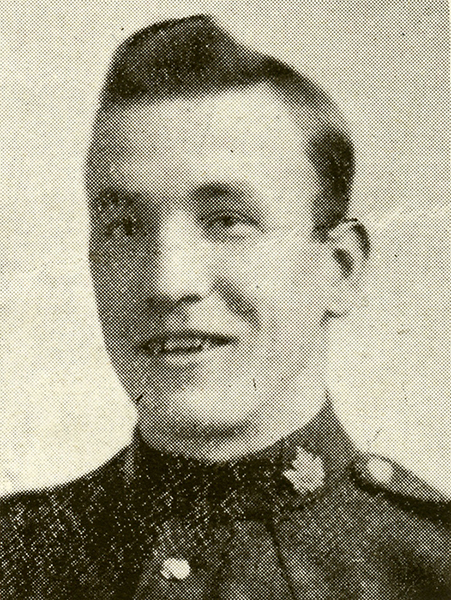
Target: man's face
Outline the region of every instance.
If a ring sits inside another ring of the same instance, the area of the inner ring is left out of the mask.
[[[323,317],[327,308],[327,286],[323,286],[324,245],[312,237],[311,202],[321,187],[306,154],[302,122],[296,123],[287,106],[264,86],[189,99],[183,98],[108,110],[98,117],[86,176],[92,219],[90,254],[92,273],[107,348],[122,383],[132,398],[141,397],[139,408],[141,422],[161,436],[193,431],[200,434],[242,426],[260,410],[276,406],[284,391],[314,367],[323,338]]]

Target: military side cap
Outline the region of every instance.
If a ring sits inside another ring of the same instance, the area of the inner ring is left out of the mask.
[[[451,500],[404,467],[386,458],[373,454],[364,453],[358,456],[353,462],[352,471],[355,481],[365,490],[373,494],[383,494],[389,499],[409,510],[413,510],[422,516],[434,520],[438,519],[443,522],[451,523]]]

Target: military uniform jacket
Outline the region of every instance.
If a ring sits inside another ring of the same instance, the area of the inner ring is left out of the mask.
[[[441,495],[400,466],[382,458],[356,453],[328,404],[308,427],[261,452],[232,463],[207,466],[192,460],[165,455],[148,448],[137,434],[132,444],[99,469],[75,481],[38,492],[26,492],[5,497],[1,504],[0,599],[5,600],[179,600],[290,600],[443,600],[451,598],[450,561],[449,505]]]

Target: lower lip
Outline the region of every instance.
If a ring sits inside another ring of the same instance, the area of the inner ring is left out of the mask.
[[[235,344],[229,341],[228,343],[214,346],[207,349],[203,349],[194,351],[180,352],[153,353],[145,348],[140,347],[140,352],[160,365],[183,366],[188,366],[210,361],[219,358],[224,352],[228,352]]]

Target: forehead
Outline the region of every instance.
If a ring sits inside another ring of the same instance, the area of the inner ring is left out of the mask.
[[[306,138],[312,125],[306,110],[295,112],[267,86],[227,91],[199,97],[167,99],[153,103],[139,104],[100,111],[94,131],[90,162],[98,182],[115,180],[128,187],[156,189],[164,185],[166,193],[181,193],[184,188],[216,181],[244,181],[251,186],[266,186],[267,190],[276,187],[317,182],[314,170],[305,152]]]

